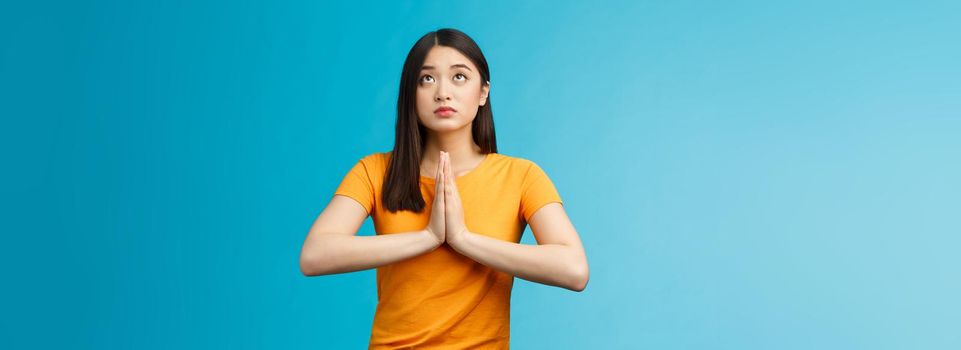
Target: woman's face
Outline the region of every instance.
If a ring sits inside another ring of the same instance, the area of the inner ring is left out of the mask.
[[[476,116],[478,108],[486,103],[489,91],[489,85],[483,81],[477,68],[469,59],[454,48],[443,46],[434,46],[427,54],[417,82],[416,98],[417,114],[421,123],[431,130],[440,132],[457,130],[470,125]]]

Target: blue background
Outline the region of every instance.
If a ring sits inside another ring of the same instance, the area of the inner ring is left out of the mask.
[[[512,303],[513,348],[791,349],[961,349],[961,198],[961,6],[956,2],[809,1],[773,4],[769,1],[588,3],[568,2],[450,4],[271,2],[8,2],[0,5],[0,94],[3,218],[0,263],[4,277],[0,330],[3,348],[169,349],[186,348],[357,349],[367,345],[376,299],[374,270],[310,278],[300,275],[298,260],[303,238],[345,173],[360,157],[392,148],[398,80],[406,52],[421,34],[443,27],[457,27],[477,40],[490,62],[494,113],[501,153],[535,160],[552,177],[585,244],[591,268],[591,282],[582,294],[516,279]],[[374,233],[368,220],[360,234]],[[535,244],[528,230],[522,243]]]

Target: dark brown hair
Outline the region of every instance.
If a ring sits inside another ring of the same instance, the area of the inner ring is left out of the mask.
[[[397,117],[394,146],[384,182],[382,198],[385,208],[392,212],[403,210],[421,212],[426,205],[420,190],[420,166],[427,138],[427,128],[418,120],[416,108],[416,96],[417,82],[424,61],[430,49],[435,46],[444,46],[454,48],[472,61],[479,71],[482,83],[491,81],[487,61],[477,44],[467,35],[456,29],[445,28],[425,34],[414,45],[409,52],[402,70],[397,107]],[[481,149],[482,154],[497,153],[496,141],[491,106],[491,100],[489,95],[485,104],[479,107],[472,125],[472,139]]]

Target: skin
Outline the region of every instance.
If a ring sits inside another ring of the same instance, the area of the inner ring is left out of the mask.
[[[589,280],[589,269],[582,243],[562,204],[550,203],[537,210],[528,222],[538,244],[532,245],[503,241],[469,231],[465,224],[462,203],[454,179],[474,169],[485,157],[472,139],[471,127],[478,108],[486,103],[491,84],[482,81],[475,64],[455,49],[436,45],[426,56],[416,95],[418,119],[428,130],[425,154],[421,164],[421,174],[434,174],[436,195],[428,225],[423,230],[376,236],[355,236],[368,214],[362,205],[348,197],[335,195],[313,224],[303,246],[300,264],[303,274],[309,276],[349,272],[374,268],[420,255],[446,244],[461,254],[489,267],[530,281],[583,292]],[[452,116],[443,117],[433,112],[439,105],[452,107],[457,111]]]

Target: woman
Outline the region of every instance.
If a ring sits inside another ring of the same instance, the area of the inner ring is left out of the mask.
[[[454,29],[441,29],[422,36],[409,52],[401,76],[394,150],[365,156],[345,176],[332,199],[314,223],[304,243],[300,263],[303,274],[310,276],[331,274],[377,268],[378,301],[370,341],[370,349],[447,347],[451,348],[509,348],[510,293],[514,277],[582,292],[588,281],[588,265],[582,244],[562,205],[561,198],[545,172],[533,162],[497,153],[489,92],[490,88],[488,64],[474,40]],[[354,236],[368,215],[373,219],[377,236]],[[538,245],[518,244],[526,224],[530,225]]]

